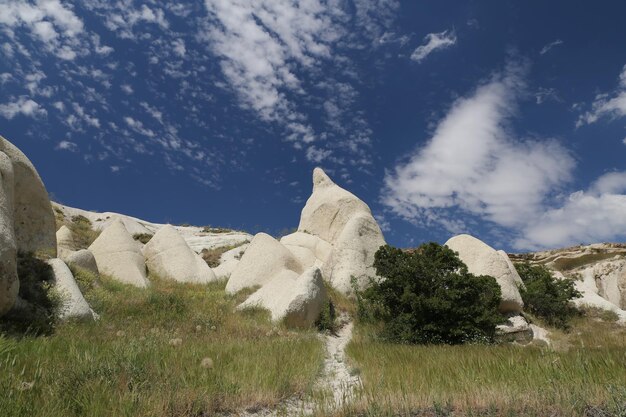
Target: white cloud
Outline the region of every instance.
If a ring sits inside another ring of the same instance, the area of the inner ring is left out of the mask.
[[[137,35],[134,32],[135,26],[139,23],[143,22],[157,25],[164,30],[169,28],[169,24],[162,9],[155,7],[152,8],[144,4],[139,9],[135,9],[130,3],[121,1],[113,4],[105,3],[88,5],[88,7],[103,9],[104,12],[102,16],[105,20],[105,26],[110,30],[114,32],[120,37],[124,39],[136,39]]]
[[[57,150],[63,150],[72,152],[76,152],[78,151],[78,147],[76,143],[70,141],[64,140],[58,143],[56,147]]]
[[[147,128],[145,128],[142,122],[131,117],[125,117],[124,120],[129,127],[136,132],[140,134],[148,137],[152,137],[156,136],[155,132]]]
[[[11,119],[20,114],[29,117],[44,117],[47,115],[47,111],[36,102],[24,96],[21,96],[6,104],[0,104],[0,114],[7,119]]]
[[[174,51],[178,56],[183,57],[184,57],[186,53],[186,49],[185,42],[181,39],[176,39],[172,42],[172,46]]]
[[[540,50],[540,54],[543,55],[550,51],[551,49],[564,43],[562,40],[558,39],[554,41],[547,44]]]
[[[127,84],[122,84],[121,86],[120,84],[120,89],[125,93],[129,95],[134,93],[134,90],[131,85]]]
[[[601,94],[597,96],[592,104],[592,109],[579,117],[576,126],[579,127],[586,124],[591,124],[596,122],[602,117],[616,118],[626,116],[626,65],[623,66],[619,79],[620,79],[619,84],[615,91],[610,94]]]
[[[497,74],[487,83],[480,86],[470,96],[458,99],[437,127],[431,139],[417,150],[408,161],[398,164],[392,172],[386,174],[382,200],[393,212],[410,221],[421,224],[437,222],[453,233],[468,228],[461,219],[475,217],[490,221],[502,227],[519,228],[543,210],[547,197],[571,178],[574,161],[567,150],[552,139],[524,139],[513,135],[508,125],[515,111],[517,98],[524,90],[522,75],[510,65],[505,74]]]
[[[624,137],[623,142],[626,146],[626,138],[625,139]]]
[[[417,62],[421,62],[432,53],[437,50],[448,48],[456,44],[457,40],[456,34],[453,30],[451,31],[447,30],[439,33],[429,33],[424,39],[425,43],[414,50],[411,56],[411,59]]]
[[[587,191],[579,191],[571,194],[560,207],[547,210],[539,214],[523,231],[523,236],[514,243],[515,247],[522,249],[533,249],[551,247],[567,246],[572,244],[622,240],[626,237],[626,172],[616,172],[603,175],[592,184]]]
[[[317,129],[308,115],[311,101],[317,101],[316,110],[324,106],[325,96],[334,97],[335,90],[326,90],[326,86],[336,84],[332,75],[321,72],[322,64],[327,64],[336,72],[353,79],[359,78],[350,67],[351,62],[340,49],[361,48],[365,45],[382,45],[379,41],[387,31],[387,27],[398,6],[396,0],[356,0],[348,4],[341,1],[305,0],[263,0],[252,2],[245,0],[204,0],[209,17],[204,38],[212,51],[220,60],[221,68],[229,87],[234,91],[241,106],[251,110],[263,121],[278,125],[284,130],[283,137],[297,148],[308,149],[311,143],[335,138],[339,131],[324,132],[325,125]],[[363,116],[349,107],[338,108],[336,102],[326,104],[329,126],[355,131],[354,137],[339,139],[352,144],[344,149],[359,154],[370,142],[368,135],[371,133]],[[317,147],[308,151],[308,155],[318,159],[332,151]],[[344,117],[349,112],[353,112],[353,118]]]
[[[70,7],[66,7],[57,0],[38,0],[33,4],[22,1],[13,1],[1,0],[0,26],[4,26],[9,29],[9,37],[14,37],[13,29],[18,29],[25,26],[38,40],[42,42],[47,50],[54,53],[61,59],[71,60],[76,57],[76,49],[82,44],[78,38],[84,31],[83,21],[77,17]]]

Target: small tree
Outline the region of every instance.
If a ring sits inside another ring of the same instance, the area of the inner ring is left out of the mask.
[[[542,319],[548,324],[560,328],[565,329],[569,328],[569,322],[572,317],[580,314],[579,310],[569,302],[573,299],[581,296],[580,292],[575,289],[574,282],[569,279],[559,280],[553,277],[552,273],[544,265],[532,265],[527,262],[516,264],[516,268],[526,288],[520,288],[520,293],[524,302],[526,310],[531,313]]]
[[[457,344],[469,342],[493,342],[497,324],[503,322],[503,316],[497,311],[501,298],[501,291],[495,279],[489,276],[475,276],[469,273],[466,266],[450,248],[434,243],[427,243],[410,253],[388,246],[381,247],[376,254],[374,264],[378,275],[385,278],[379,282],[372,282],[371,286],[356,296],[360,301],[361,316],[384,322],[383,337],[391,341],[402,343],[432,344],[437,343]]]

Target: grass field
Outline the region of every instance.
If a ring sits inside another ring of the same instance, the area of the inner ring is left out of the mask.
[[[98,322],[72,322],[59,325],[54,335],[48,337],[0,338],[0,415],[21,416],[208,416],[220,411],[273,406],[285,398],[307,392],[318,375],[323,358],[323,346],[314,330],[293,332],[272,325],[264,311],[235,312],[234,307],[242,299],[225,294],[224,282],[207,286],[185,285],[153,280],[154,285],[147,290],[136,289],[102,277],[99,283],[91,281],[89,274],[77,274],[78,280],[92,306],[102,316]]]
[[[575,319],[570,333],[553,331],[553,347],[502,345],[441,346],[408,346],[387,344],[377,340],[375,329],[370,326],[357,326],[357,333],[347,350],[356,372],[361,372],[364,388],[360,401],[341,415],[401,415],[548,416],[626,416],[626,328],[615,323],[587,317]]]

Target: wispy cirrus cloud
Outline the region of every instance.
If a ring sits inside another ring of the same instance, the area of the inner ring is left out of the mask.
[[[557,40],[551,42],[545,45],[540,51],[540,55],[543,55],[547,53],[555,47],[556,47],[563,44],[564,43],[561,39],[557,39]]]
[[[617,87],[613,92],[600,94],[595,97],[590,110],[582,114],[577,121],[576,127],[580,127],[586,124],[591,124],[597,122],[601,117],[617,118],[626,116],[626,66],[625,64],[619,76],[619,82]]]
[[[261,120],[281,127],[284,131],[284,138],[298,148],[306,149],[305,154],[310,161],[318,163],[337,152],[338,144],[328,141],[328,137],[341,132],[335,128],[343,123],[343,129],[347,128],[344,114],[351,112],[356,123],[350,125],[357,133],[344,139],[352,145],[343,148],[353,153],[362,154],[363,148],[368,146],[370,133],[365,120],[355,109],[353,100],[350,107],[340,106],[332,98],[336,90],[328,91],[327,85],[344,85],[343,92],[354,88],[333,78],[332,72],[345,78],[352,76],[350,60],[344,52],[351,48],[362,48],[362,42],[372,44],[386,33],[386,26],[397,7],[396,0],[360,0],[354,2],[352,11],[340,2],[279,0],[253,2],[243,1],[204,0],[209,17],[204,38],[212,52],[220,58],[221,70],[242,106],[255,112]],[[323,107],[327,116],[327,126],[316,126],[309,115],[314,106]],[[330,97],[319,103],[310,103],[313,97]],[[331,66],[333,72],[322,71],[322,66]],[[362,38],[357,38],[353,32],[362,33]]]
[[[457,37],[454,30],[448,30],[438,33],[428,33],[424,39],[424,43],[415,49],[411,56],[411,60],[421,63],[424,60],[431,54],[436,51],[448,48],[455,45],[457,42]]]

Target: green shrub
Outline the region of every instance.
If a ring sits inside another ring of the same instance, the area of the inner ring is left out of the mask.
[[[19,297],[22,301],[0,319],[0,331],[4,333],[18,335],[30,334],[35,335],[47,335],[52,334],[55,328],[61,303],[61,299],[53,288],[54,274],[51,266],[44,261],[37,258],[32,254],[19,252],[17,259],[17,271],[20,283],[19,292]]]
[[[140,242],[144,244],[147,244],[153,236],[152,234],[146,233],[138,233],[140,234],[135,234],[133,235],[133,239]]]
[[[87,218],[81,215],[76,215],[71,218],[71,223],[68,224],[68,228],[71,230],[74,241],[76,245],[76,249],[84,249],[88,248],[99,235],[99,232],[93,230],[91,221]]]
[[[328,300],[324,305],[321,312],[319,317],[315,324],[319,331],[328,331],[334,333],[337,329],[337,320],[336,309],[334,304],[332,300]]]
[[[524,302],[526,310],[536,316],[542,319],[548,324],[555,327],[563,329],[569,328],[569,320],[575,316],[580,315],[580,311],[569,302],[573,299],[582,296],[575,288],[573,280],[567,279],[560,280],[553,277],[551,272],[544,265],[532,265],[528,263],[517,263],[516,268],[526,288],[520,288],[520,293]]]
[[[469,273],[466,266],[451,249],[434,243],[426,243],[411,254],[389,246],[382,246],[376,253],[374,264],[378,275],[385,279],[379,282],[372,281],[370,287],[361,293],[357,292],[357,302],[361,318],[381,321],[383,326],[382,337],[393,342],[419,344],[457,344],[469,342],[493,342],[497,325],[504,320],[498,309],[501,299],[501,291],[495,279],[489,276],[475,276]]]

